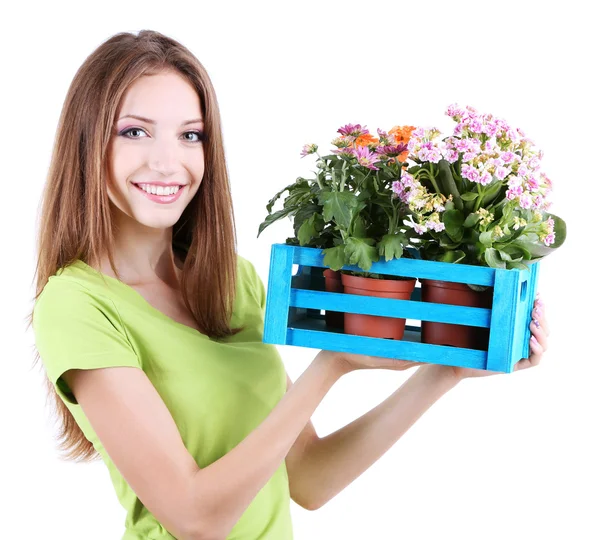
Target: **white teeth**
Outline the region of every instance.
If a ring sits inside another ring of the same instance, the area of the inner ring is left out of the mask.
[[[140,188],[149,193],[157,195],[172,195],[178,192],[181,186],[158,186],[150,184],[137,184]]]

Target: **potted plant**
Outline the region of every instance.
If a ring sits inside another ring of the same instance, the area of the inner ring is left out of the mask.
[[[287,217],[293,220],[294,235],[286,239],[285,243],[289,245],[298,245],[319,248],[334,247],[334,239],[337,235],[332,222],[326,223],[323,217],[323,205],[319,199],[319,193],[324,189],[329,189],[329,183],[333,180],[324,171],[320,170],[314,179],[306,179],[299,176],[294,183],[287,186],[274,195],[269,201],[266,207],[268,213],[264,221],[260,224],[257,237],[270,225],[283,218]],[[327,269],[324,272],[312,267],[310,279],[312,287],[317,282],[324,280],[325,290],[332,292],[343,292],[340,274]],[[343,330],[343,313],[325,311],[326,326]],[[301,153],[302,157],[316,152],[317,147],[313,145],[305,145]],[[274,206],[277,202],[287,192],[281,209],[274,212]],[[321,288],[318,283],[315,288]]]
[[[330,155],[320,156],[316,144],[306,144],[301,153],[302,157],[316,153],[318,171],[310,188],[307,180],[301,178],[304,193],[312,193],[311,206],[307,206],[308,194],[290,199],[292,192],[301,189],[294,185],[285,187],[290,193],[282,211],[265,219],[264,227],[285,215],[295,215],[296,238],[287,240],[297,241],[302,246],[323,248],[324,262],[329,268],[325,270],[328,290],[375,296],[409,299],[416,283],[416,279],[370,273],[371,264],[384,256],[386,261],[410,255],[405,249],[410,243],[411,236],[417,236],[404,222],[403,206],[392,190],[392,183],[400,178],[401,170],[407,151],[407,144],[412,128],[396,126],[388,132],[378,129],[378,138],[360,125],[349,124],[338,129],[339,136],[331,142],[335,147]],[[344,313],[344,329],[346,333],[395,339],[403,338],[405,319]],[[356,265],[363,271],[339,271],[345,265]]]
[[[538,261],[560,246],[566,238],[566,224],[561,218],[549,212],[552,182],[540,169],[542,154],[519,128],[514,129],[503,120],[488,114],[479,114],[472,106],[462,109],[452,104],[445,113],[456,123],[452,135],[443,138],[439,129],[415,128],[408,144],[408,167],[392,188],[409,210],[408,224],[421,237],[415,242],[423,259],[507,269],[527,269],[529,264]],[[491,308],[493,289],[434,280],[421,280],[423,301]],[[483,349],[487,348],[488,333],[485,329],[422,321],[422,342]]]

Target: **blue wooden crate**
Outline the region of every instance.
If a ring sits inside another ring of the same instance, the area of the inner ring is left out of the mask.
[[[326,267],[321,249],[280,244],[272,245],[263,342],[273,344],[290,345],[448,365],[511,373],[515,363],[529,356],[529,322],[537,285],[539,262],[530,265],[529,270],[509,270],[404,258],[386,262],[383,258],[372,265],[370,272],[417,278],[430,279],[489,286],[493,286],[493,303],[491,309],[459,306],[420,301],[420,288],[416,288],[409,301],[340,293],[326,292],[321,274]],[[398,340],[351,335],[326,326],[321,310],[356,313],[490,328],[488,350],[479,350],[422,343],[420,326],[406,326],[404,339]],[[362,271],[358,266],[343,266],[343,270]],[[298,271],[294,274],[294,264]]]

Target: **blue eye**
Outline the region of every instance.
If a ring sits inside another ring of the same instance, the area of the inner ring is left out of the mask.
[[[192,140],[188,139],[189,142],[194,142],[196,143],[204,141],[205,137],[205,136],[204,132],[198,131],[190,131],[183,134],[186,135],[190,134],[192,135],[196,135],[198,138],[196,140]]]
[[[205,140],[205,136],[204,132],[200,131],[189,131],[184,133],[184,135],[196,135],[197,139],[194,140],[187,138],[187,142],[197,143],[201,143]],[[121,136],[125,136],[126,138],[135,139],[141,138],[142,137],[131,136],[130,134],[137,131],[145,133],[141,128],[133,127],[124,130],[118,134]]]
[[[125,134],[131,133],[129,132],[138,131],[143,132],[143,130],[142,129],[133,127],[134,128],[129,128],[119,133],[119,135],[124,136],[125,136],[128,138],[140,138],[138,137],[131,137]]]

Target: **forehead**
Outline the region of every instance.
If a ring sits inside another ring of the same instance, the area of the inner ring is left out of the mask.
[[[126,114],[133,114],[152,118],[158,121],[177,121],[182,119],[197,118],[201,117],[200,99],[194,87],[181,75],[172,71],[168,71],[157,74],[142,76],[129,86],[123,97],[119,111],[119,116]]]

